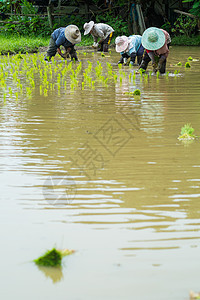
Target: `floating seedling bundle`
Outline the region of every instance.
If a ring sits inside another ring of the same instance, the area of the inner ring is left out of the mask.
[[[187,123],[189,124],[185,124],[181,129],[181,133],[179,137],[177,138],[180,140],[193,140],[197,137],[193,134],[194,130],[191,125],[192,124]]]
[[[45,254],[34,260],[35,264],[39,265],[40,266],[54,267],[58,267],[61,266],[62,260],[63,257],[71,254],[74,253],[74,250],[65,249],[63,250],[59,250],[55,248],[52,249],[47,251],[46,250]]]

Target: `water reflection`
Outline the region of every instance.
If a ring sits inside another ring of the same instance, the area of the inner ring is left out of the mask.
[[[38,268],[46,277],[51,279],[54,284],[62,280],[63,280],[63,275],[62,268],[60,267],[49,267],[41,266],[37,266]]]

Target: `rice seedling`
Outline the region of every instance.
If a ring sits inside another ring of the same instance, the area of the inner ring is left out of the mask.
[[[141,91],[138,89],[136,89],[133,93],[133,95],[138,96],[142,95],[141,94]]]
[[[51,267],[56,267],[61,266],[62,260],[63,257],[71,254],[74,253],[74,250],[65,249],[63,250],[58,250],[54,248],[51,250],[47,250],[45,254],[34,260],[35,264],[37,265]]]
[[[8,94],[4,93],[3,95],[4,105],[6,102],[6,95]]]
[[[17,102],[19,97],[19,96],[18,92],[15,92],[15,97]]]
[[[117,74],[115,74],[114,73],[113,78],[116,84],[117,81],[117,77],[118,78]]]
[[[181,129],[181,133],[179,137],[177,138],[180,140],[192,140],[196,138],[197,137],[193,134],[194,130],[192,127],[190,123],[188,123],[184,125]]]
[[[141,75],[147,71],[142,68],[141,69],[140,67],[139,72]]]
[[[140,98],[141,94],[141,91],[138,89],[137,89],[132,92],[126,92],[124,93],[130,96],[134,96],[134,98],[137,98],[135,99]]]
[[[192,56],[188,57],[188,61],[192,61],[194,59],[191,57]]]
[[[160,73],[161,72],[157,71],[156,74],[157,79],[159,79]]]
[[[177,66],[182,66],[182,64],[183,63],[179,62],[178,61]]]
[[[8,88],[10,96],[12,97],[12,88],[10,87]]]
[[[166,72],[165,75],[167,79],[169,75],[169,72]]]
[[[47,97],[48,96],[48,92],[47,88],[44,88],[44,96]]]
[[[185,64],[185,68],[190,68],[191,66],[189,62],[186,62]]]
[[[175,75],[179,74],[180,71],[179,70],[175,70],[174,73]]]
[[[32,91],[30,87],[26,87],[26,93],[28,98],[31,98],[32,95]]]
[[[145,81],[148,81],[148,76],[149,78],[148,74],[145,74],[144,77]]]

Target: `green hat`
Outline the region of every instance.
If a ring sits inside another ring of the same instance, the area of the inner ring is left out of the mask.
[[[142,37],[142,44],[145,49],[150,50],[157,50],[161,48],[165,43],[165,35],[163,31],[162,30],[155,27],[151,27],[147,29],[146,29],[143,34]]]

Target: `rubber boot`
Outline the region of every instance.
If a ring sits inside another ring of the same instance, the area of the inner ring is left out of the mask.
[[[143,56],[137,56],[137,63],[140,67],[140,65],[142,61]]]
[[[75,49],[72,49],[69,53],[71,57],[71,60],[79,61],[78,60],[77,54]]]
[[[108,44],[103,44],[103,52],[108,52]]]
[[[100,48],[96,51],[98,51],[102,52],[103,50],[103,43],[100,43]]]
[[[147,62],[143,60],[142,60],[140,65],[139,68],[139,69],[143,68],[142,69],[146,70],[148,65],[148,62]]]
[[[122,56],[118,62],[118,64],[123,64],[124,61]]]
[[[159,68],[158,69],[161,74],[164,74],[166,71],[166,59],[165,62],[164,60],[162,64],[159,64]]]

